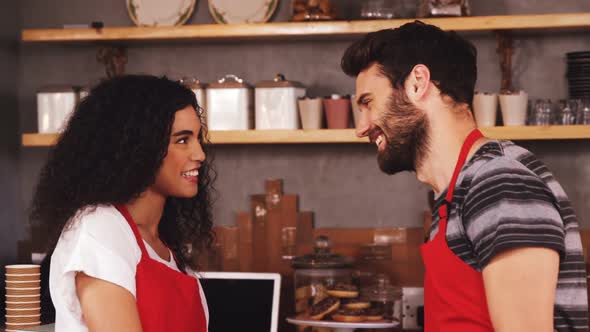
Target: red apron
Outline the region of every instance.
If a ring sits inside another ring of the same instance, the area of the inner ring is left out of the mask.
[[[148,254],[137,227],[126,207],[122,205],[116,207],[125,218],[133,231],[137,242],[141,250],[142,255],[136,269],[136,301],[143,332],[177,331],[182,332],[207,332],[207,324],[199,290],[199,285],[196,278],[174,270],[159,262],[152,259]]]
[[[439,208],[439,229],[434,239],[422,245],[421,249],[425,270],[425,283],[424,287],[425,297],[425,332],[445,332],[450,331],[457,332],[466,331],[471,332],[494,331],[488,310],[482,274],[464,262],[451,251],[446,241],[447,215],[453,195],[457,178],[465,162],[470,149],[477,140],[483,136],[479,130],[475,129],[469,135],[463,145],[449,186],[444,205]]]

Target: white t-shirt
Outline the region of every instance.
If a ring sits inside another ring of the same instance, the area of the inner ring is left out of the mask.
[[[107,281],[125,288],[135,297],[136,293],[136,283],[135,279],[136,267],[141,257],[141,250],[137,243],[133,231],[122,214],[113,206],[101,206],[94,208],[88,208],[77,213],[70,227],[63,231],[51,259],[49,283],[50,294],[56,311],[55,332],[86,332],[88,329],[83,319],[80,304],[76,294],[75,278],[76,272],[83,272],[89,276]],[[144,241],[146,249],[150,257],[174,270],[179,270],[171,252],[169,261],[165,261]],[[198,285],[208,327],[209,317],[207,303],[199,282]]]

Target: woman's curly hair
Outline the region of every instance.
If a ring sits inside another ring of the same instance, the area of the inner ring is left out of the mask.
[[[197,260],[188,258],[209,247],[213,240],[211,206],[215,173],[211,166],[211,156],[208,146],[208,136],[203,115],[194,94],[189,88],[168,79],[144,75],[127,75],[104,81],[92,89],[87,97],[82,100],[70,119],[42,170],[32,203],[31,222],[49,230],[48,257],[52,253],[63,229],[69,226],[77,212],[82,209],[111,204],[124,204],[136,198],[153,183],[167,153],[175,112],[188,106],[193,106],[201,119],[202,129],[198,138],[208,156],[199,171],[198,194],[191,198],[167,197],[159,229],[160,238],[170,247],[179,261],[179,269],[185,270],[186,265]]]

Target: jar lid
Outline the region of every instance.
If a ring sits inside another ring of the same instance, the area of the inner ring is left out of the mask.
[[[360,258],[367,260],[392,260],[392,248],[391,244],[387,243],[369,243],[361,245],[360,250]]]
[[[292,261],[292,267],[296,269],[321,269],[344,268],[350,268],[352,265],[352,260],[348,257],[337,254],[331,253],[329,237],[323,236],[318,236],[315,241],[314,248],[314,253],[294,258]]]
[[[184,85],[191,89],[203,89],[207,87],[207,84],[203,83],[199,80],[193,77],[184,77],[179,80],[179,83]]]
[[[232,88],[251,88],[251,86],[243,81],[244,80],[235,75],[231,74],[229,74],[220,79],[216,82],[210,83],[208,87],[209,89]]]
[[[286,80],[285,76],[278,72],[273,80],[266,80],[258,82],[255,87],[258,88],[282,88],[287,87],[304,88],[303,84],[299,82]]]
[[[76,92],[76,88],[75,86],[67,85],[61,85],[55,84],[57,85],[47,85],[42,87],[38,89],[37,93],[63,93]]]
[[[371,301],[386,301],[398,299],[402,297],[402,289],[399,287],[392,286],[388,276],[384,274],[378,274],[375,278],[375,283],[372,285],[367,287],[361,291],[363,296],[364,297]]]

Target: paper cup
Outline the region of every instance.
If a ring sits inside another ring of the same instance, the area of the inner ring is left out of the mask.
[[[496,94],[476,93],[473,100],[474,115],[478,127],[490,127],[495,126],[496,122],[498,99]]]
[[[521,91],[517,94],[505,95],[499,95],[502,114],[503,121],[505,126],[524,126],[526,123],[528,96],[527,92]]]
[[[320,129],[322,124],[322,98],[313,98],[311,99],[307,98],[298,100],[299,112],[303,129]]]
[[[17,308],[19,309],[9,308],[7,306],[6,311],[6,315],[40,315],[40,312],[41,308],[39,307],[29,309],[25,309]]]
[[[40,300],[36,300],[38,301],[31,301],[15,302],[11,302],[7,301],[6,303],[6,307],[12,309],[30,309],[40,307]]]
[[[330,129],[345,129],[349,127],[350,119],[350,98],[341,98],[337,99],[325,98],[323,101],[323,105],[326,113],[327,127]]]
[[[12,288],[6,287],[6,295],[35,295],[40,294],[40,287],[30,288]]]
[[[6,315],[6,320],[7,324],[18,324],[27,323],[31,324],[33,323],[40,322],[41,318],[41,314],[37,314],[35,315]]]
[[[26,274],[8,274],[7,272],[6,277],[6,281],[33,281],[40,280],[41,276],[41,274],[40,273]]]
[[[7,265],[5,266],[6,272],[6,274],[33,274],[40,273],[40,265],[32,264],[18,264],[16,265]]]
[[[6,283],[6,287],[9,288],[33,288],[40,287],[40,280],[30,281],[11,281],[7,280]]]
[[[9,302],[18,302],[22,303],[23,302],[27,302],[40,301],[40,294],[35,294],[37,295],[6,295],[6,301]]]
[[[6,332],[12,331],[16,332],[20,332],[24,329],[38,326],[42,323],[39,320],[38,322],[32,323],[7,323],[6,326]]]

